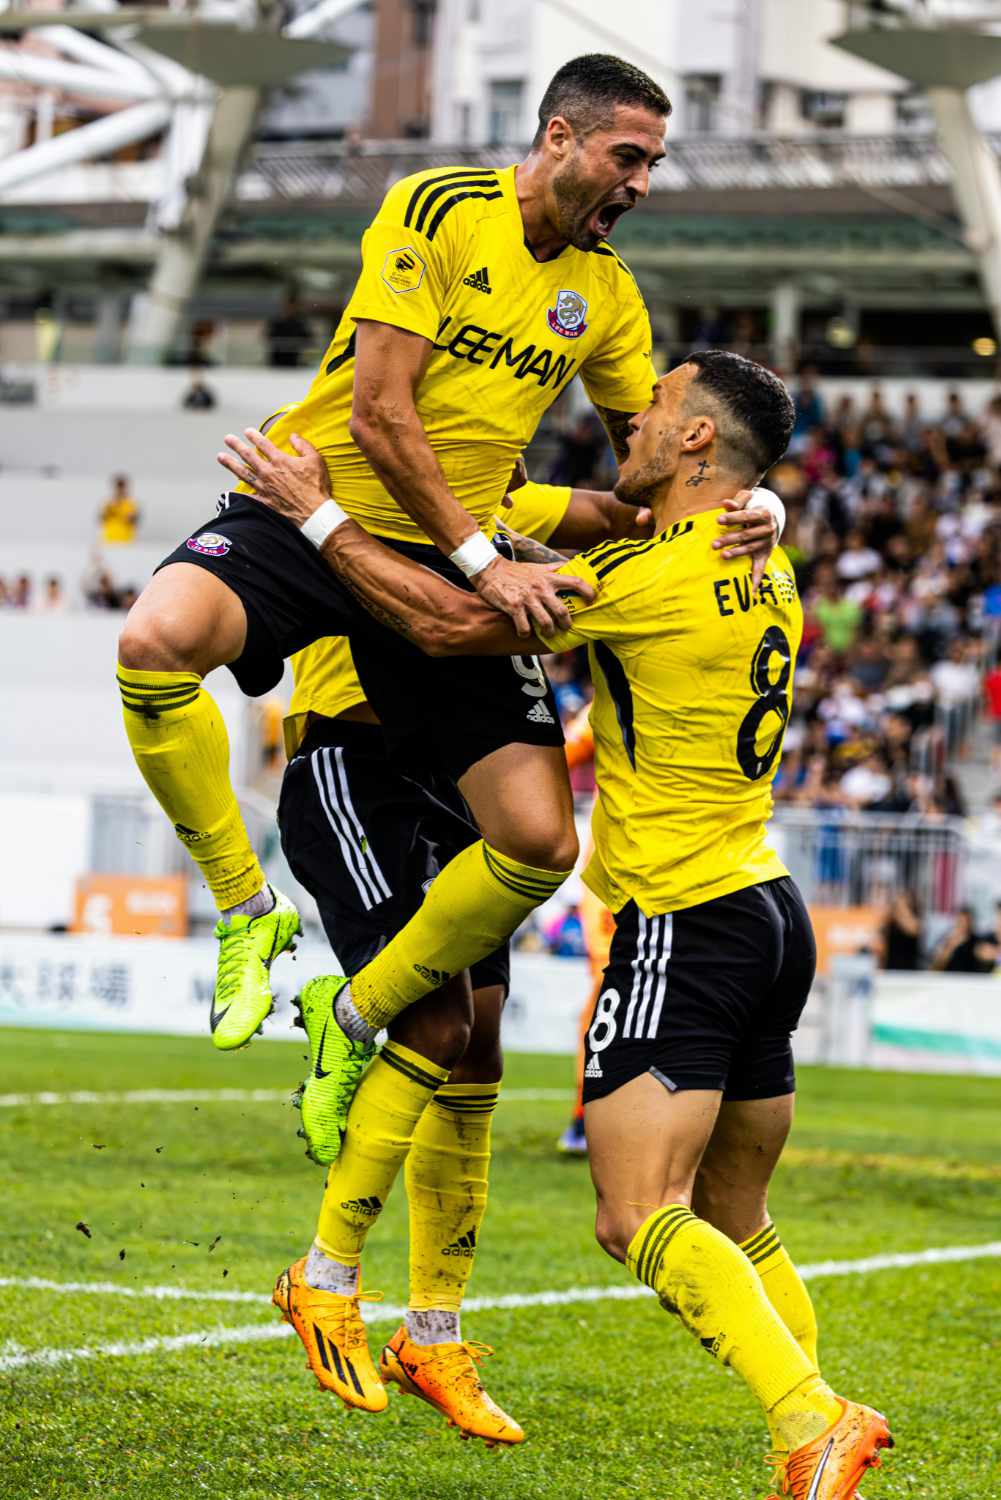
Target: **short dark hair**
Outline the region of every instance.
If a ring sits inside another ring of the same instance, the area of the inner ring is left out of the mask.
[[[737,475],[757,476],[768,471],[784,454],[792,434],[795,412],[789,391],[781,379],[763,365],[731,351],[709,349],[690,353],[682,363],[695,365],[699,372],[692,382],[687,404],[698,401],[697,391],[710,395],[725,415],[717,430],[723,464]]]
[[[534,148],[540,145],[550,120],[557,114],[566,118],[578,136],[586,135],[609,121],[617,105],[641,107],[665,116],[670,115],[672,106],[664,91],[642,70],[614,55],[595,53],[582,55],[564,64],[553,77],[540,102],[538,113],[539,124],[533,143]]]

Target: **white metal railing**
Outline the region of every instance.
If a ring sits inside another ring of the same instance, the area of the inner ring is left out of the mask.
[[[774,842],[809,904],[882,906],[899,889],[912,890],[925,913],[932,917],[948,915],[964,902],[968,888],[968,843],[963,822],[956,818],[928,818],[917,814],[892,815],[832,810],[779,808],[773,824]]]

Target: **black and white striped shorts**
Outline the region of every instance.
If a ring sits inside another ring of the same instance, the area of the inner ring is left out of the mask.
[[[480,835],[458,790],[446,776],[427,773],[415,778],[401,773],[386,751],[379,727],[345,720],[316,718],[285,772],[277,814],[282,846],[294,875],[316,900],[324,929],[344,973],[351,975],[362,969],[411,918],[439,870]],[[473,989],[501,984],[506,993],[510,976],[507,945],[472,968]]]
[[[672,913],[644,915],[632,900],[617,915],[609,962],[587,1035],[583,1101],[602,1098],[644,1072],[652,1072],[667,1088],[720,1090],[728,1100],[769,1098],[795,1091],[791,1041],[813,983],[817,952],[809,916],[795,883],[786,876]]]

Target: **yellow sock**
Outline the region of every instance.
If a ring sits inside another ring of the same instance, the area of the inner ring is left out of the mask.
[[[413,1140],[415,1128],[437,1089],[447,1080],[447,1072],[412,1050],[394,1042],[387,1042],[363,1077],[349,1111],[345,1140],[339,1155],[328,1173],[315,1242],[322,1251],[344,1263],[358,1265],[366,1235],[381,1211]]]
[[[763,1230],[739,1246],[754,1265],[772,1305],[815,1368],[819,1368],[818,1357],[818,1329],[814,1307],[807,1288],[773,1226],[770,1222]]]
[[[386,1026],[406,1007],[444,982],[447,978],[483,958],[500,946],[532,911],[556,891],[571,871],[555,872],[521,864],[479,841],[458,854],[437,876],[417,913],[385,948],[351,980],[351,999],[359,1014],[374,1031]]]
[[[438,1090],[416,1128],[405,1168],[410,1220],[410,1310],[437,1309],[458,1312],[472,1269],[487,1200],[492,1115],[498,1098],[499,1084],[447,1084]]]
[[[817,1350],[818,1332],[815,1311],[808,1291],[788,1253],[782,1244],[773,1224],[769,1222],[764,1228],[739,1246],[757,1271],[770,1302],[815,1369],[819,1370]],[[773,1446],[779,1452],[784,1446],[783,1439],[770,1412],[768,1418]]]
[[[228,735],[221,714],[196,673],[131,670],[118,664],[118,681],[122,697],[125,729],[139,770],[199,868],[220,909],[231,907],[254,896],[265,885],[265,877],[247,835],[230,781]]]
[[[730,1239],[677,1203],[658,1210],[645,1221],[628,1247],[627,1266],[638,1278],[654,1289],[666,1310],[675,1313],[712,1356],[739,1373],[755,1394],[786,1449],[793,1450],[813,1439],[840,1417],[842,1408],[768,1300],[761,1281],[745,1255]]]

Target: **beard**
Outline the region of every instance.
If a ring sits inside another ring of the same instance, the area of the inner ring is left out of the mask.
[[[660,441],[654,454],[624,476],[621,472],[613,491],[620,501],[638,507],[652,505],[659,491],[675,472],[677,465],[671,456],[676,453],[678,433],[676,428],[662,434]]]
[[[562,238],[576,249],[585,252],[592,252],[601,242],[601,236],[588,224],[589,214],[588,207],[591,195],[575,162],[575,158],[571,158],[562,171],[553,178],[552,187],[556,211],[556,226]]]

